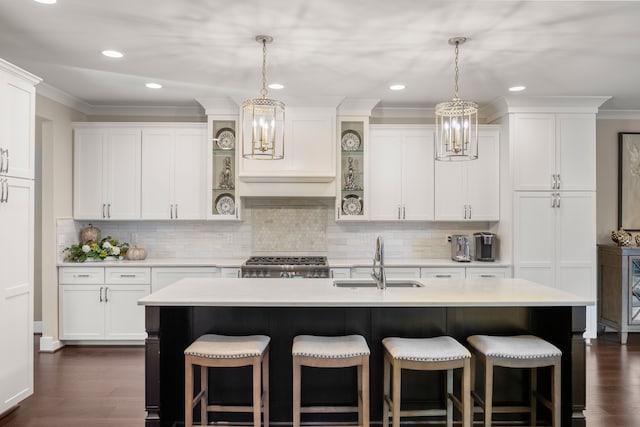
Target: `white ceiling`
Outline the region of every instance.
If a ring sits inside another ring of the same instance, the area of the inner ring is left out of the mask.
[[[286,100],[319,95],[355,98],[379,98],[382,106],[429,107],[453,97],[453,48],[446,41],[453,36],[467,36],[471,40],[460,48],[460,98],[477,101],[481,106],[508,93],[506,88],[518,84],[527,85],[526,95],[593,95],[612,96],[602,109],[640,110],[640,1],[617,1],[305,0],[60,0],[54,5],[43,5],[30,0],[1,0],[0,5],[0,57],[44,78],[45,83],[92,106],[197,106],[195,98],[229,96],[238,99],[258,97],[260,87],[261,45],[254,40],[257,34],[269,34],[276,40],[268,47],[268,81],[283,83],[286,89],[268,92],[271,98]],[[104,49],[118,49],[126,54],[121,60],[108,59],[99,53]],[[387,88],[391,83],[405,83],[406,90],[394,93]],[[143,85],[150,80],[165,85],[162,90],[150,90]]]

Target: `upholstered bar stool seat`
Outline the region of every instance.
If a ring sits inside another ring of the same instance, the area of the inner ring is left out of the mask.
[[[391,415],[393,427],[398,427],[400,423],[400,418],[409,416],[414,417],[442,415],[446,416],[447,425],[451,426],[453,422],[453,405],[462,413],[462,427],[470,427],[472,422],[470,369],[471,353],[462,345],[451,337],[444,336],[429,338],[405,338],[387,337],[382,340],[384,350],[383,397],[383,427],[387,427],[389,423],[389,416]],[[403,369],[425,371],[447,371],[447,386],[446,409],[401,410],[401,375]],[[461,399],[454,397],[453,382],[453,369],[462,369]]]
[[[191,427],[193,423],[193,409],[200,403],[201,417],[201,425],[208,425],[208,412],[247,412],[253,414],[253,427],[260,427],[262,413],[264,422],[264,427],[268,427],[269,419],[269,387],[268,366],[270,337],[262,335],[240,336],[230,336],[207,334],[200,337],[195,341],[184,351],[185,357],[185,427]],[[214,367],[220,368],[242,367],[251,365],[253,370],[252,391],[252,405],[236,405],[210,404],[208,397],[208,368]],[[194,397],[193,382],[193,365],[200,367],[200,389]]]
[[[341,413],[358,412],[358,427],[369,427],[369,360],[370,350],[364,338],[359,335],[337,336],[325,336],[299,335],[294,338],[292,348],[293,370],[293,427],[300,427],[301,413]],[[358,386],[357,406],[301,406],[301,366],[321,368],[334,368],[357,367],[357,382]]]
[[[537,402],[541,403],[551,411],[552,427],[560,427],[561,381],[561,360],[562,352],[557,347],[546,341],[533,335],[501,336],[471,335],[467,340],[479,361],[484,364],[484,400],[474,392],[474,398],[479,402],[485,416],[484,427],[491,427],[493,413],[504,413],[529,412],[531,420],[530,425],[537,426],[537,414],[536,410]],[[496,366],[511,368],[531,368],[530,406],[494,406],[492,401],[493,395],[493,369]],[[551,386],[551,399],[546,399],[537,392],[537,368],[551,366],[552,377]]]

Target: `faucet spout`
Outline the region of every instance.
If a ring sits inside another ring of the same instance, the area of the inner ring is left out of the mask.
[[[378,236],[376,240],[376,246],[373,261],[371,276],[376,282],[377,288],[382,290],[386,290],[386,274],[384,264],[384,242],[382,236]]]

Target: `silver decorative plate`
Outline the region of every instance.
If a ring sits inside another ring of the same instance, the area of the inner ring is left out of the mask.
[[[235,204],[234,199],[232,194],[225,193],[218,196],[215,201],[216,210],[218,214],[225,215],[233,215],[235,212]]]
[[[361,138],[357,131],[351,130],[347,130],[343,132],[341,142],[342,149],[345,151],[356,151],[360,148],[361,142]]]
[[[230,150],[234,148],[235,144],[235,134],[232,128],[223,128],[218,131],[215,138],[217,146],[221,149],[226,150]]]
[[[347,215],[357,215],[361,214],[362,210],[362,201],[359,196],[355,195],[348,195],[343,198],[342,206],[343,212]]]

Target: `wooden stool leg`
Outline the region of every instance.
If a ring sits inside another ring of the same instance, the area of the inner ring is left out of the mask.
[[[537,368],[531,368],[530,373],[530,418],[531,426],[537,426]]]
[[[473,422],[472,402],[471,395],[471,359],[465,359],[463,369],[463,374],[461,392],[462,406],[463,410],[462,417],[462,427],[471,427]]]
[[[400,364],[397,360],[393,365],[392,384],[392,427],[400,427],[400,420],[401,386],[401,373]]]
[[[254,427],[261,427],[262,386],[261,381],[262,376],[261,371],[261,362],[257,357],[252,365],[253,375],[253,389],[253,423]]]
[[[491,427],[492,421],[492,409],[493,405],[492,401],[493,381],[493,363],[489,359],[485,358],[485,368],[484,407],[484,415],[485,419],[484,426],[487,427]]]
[[[453,401],[448,397],[453,395],[453,370],[449,368],[446,372],[446,399],[445,397],[446,405],[446,427],[452,427],[453,423]]]
[[[269,392],[269,353],[268,349],[267,349],[262,360],[262,377],[263,409],[263,423],[264,427],[269,427],[269,409],[270,405]]]
[[[185,356],[185,388],[184,392],[185,408],[185,427],[192,427],[193,425],[193,374],[191,361],[189,356]]]
[[[382,427],[389,427],[389,407],[388,400],[386,400],[391,398],[390,391],[390,381],[391,371],[390,369],[391,365],[387,355],[385,354],[384,358],[383,371],[383,406],[382,423]]]
[[[293,397],[293,427],[300,427],[300,417],[301,395],[300,397],[301,389],[301,367],[298,358],[295,356],[293,356]]]
[[[358,426],[363,426],[363,405],[364,401],[363,388],[363,372],[362,365],[358,365],[356,368],[357,372],[357,397],[358,419]]]
[[[553,384],[551,393],[552,405],[553,408],[552,413],[552,419],[553,427],[561,427],[561,407],[560,403],[561,399],[561,362],[557,361],[552,367]]]
[[[200,400],[201,412],[201,425],[208,425],[208,415],[207,406],[209,401],[208,396],[208,384],[207,367],[201,365],[200,370],[200,388],[201,392],[204,391]]]
[[[369,368],[369,355],[363,356],[363,360],[362,364],[359,368],[361,372],[361,376],[362,386],[361,390],[362,408],[362,427],[369,427],[370,421],[370,409]]]

